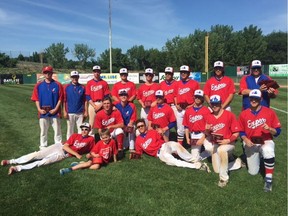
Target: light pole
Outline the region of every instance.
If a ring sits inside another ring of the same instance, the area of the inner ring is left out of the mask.
[[[109,0],[109,41],[110,57],[110,73],[112,73],[112,35],[111,20],[111,0]]]

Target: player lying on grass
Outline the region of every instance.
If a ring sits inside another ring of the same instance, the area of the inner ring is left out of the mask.
[[[104,165],[109,163],[113,157],[114,162],[118,161],[117,160],[117,150],[115,140],[111,139],[111,135],[110,134],[109,129],[104,129],[99,133],[101,140],[98,141],[89,154],[85,155],[89,160],[86,162],[79,162],[81,163],[75,162],[71,163],[72,168],[64,168],[60,169],[60,175],[64,175],[65,174],[79,169],[83,169],[88,168],[94,170],[100,169],[101,165]]]
[[[271,109],[262,105],[261,106],[262,95],[260,90],[254,88],[249,94],[250,108],[245,110],[241,112],[239,117],[240,131],[240,135],[242,139],[246,154],[247,158],[248,172],[252,175],[258,174],[260,166],[260,158],[262,155],[265,169],[265,177],[264,192],[272,192],[272,178],[274,170],[275,158],[275,144],[273,140],[273,136],[276,137],[281,133],[281,125],[279,120],[275,112]]]
[[[52,145],[46,148],[44,148],[39,151],[28,154],[20,157],[16,159],[6,160],[2,160],[1,163],[2,166],[10,165],[18,165],[9,167],[8,175],[12,175],[13,173],[31,169],[45,165],[54,163],[62,160],[68,157],[72,157],[73,156],[81,160],[83,154],[89,153],[95,144],[94,137],[88,135],[91,129],[89,123],[84,123],[80,126],[82,130],[80,135],[76,133],[71,136],[64,144],[58,143]]]
[[[154,157],[158,157],[162,161],[171,166],[183,167],[201,170],[206,170],[204,171],[210,172],[210,170],[206,163],[199,162],[193,163],[191,162],[193,158],[191,154],[179,143],[173,141],[165,142],[159,133],[155,130],[148,130],[144,119],[138,119],[136,122],[136,126],[140,134],[136,138],[135,147],[135,152],[140,155],[144,152],[149,155]],[[176,158],[171,154],[177,154],[182,160]]]

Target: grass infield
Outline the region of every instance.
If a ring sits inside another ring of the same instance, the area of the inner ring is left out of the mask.
[[[264,182],[261,175],[250,176],[245,168],[230,173],[230,181],[227,187],[222,189],[217,186],[218,174],[183,168],[167,166],[158,159],[145,155],[142,160],[129,161],[127,157],[120,162],[110,164],[97,171],[81,170],[63,176],[59,176],[59,169],[67,166],[76,158],[70,158],[61,162],[8,176],[8,167],[0,167],[1,195],[0,199],[1,215],[113,215],[262,215],[287,215],[287,114],[276,111],[282,125],[282,134],[275,139],[276,147],[276,161],[272,193],[263,193]],[[14,158],[38,150],[39,144],[39,126],[35,104],[30,101],[33,85],[0,85],[0,160]],[[287,88],[281,88],[279,96],[272,101],[272,106],[287,112]],[[236,94],[232,106],[235,115],[239,114],[241,107],[241,97]],[[241,143],[238,139],[235,153],[238,157],[242,152]],[[63,137],[66,137],[66,123],[63,119],[62,124]],[[49,144],[53,143],[52,126],[49,130]],[[208,163],[212,170],[212,165]]]

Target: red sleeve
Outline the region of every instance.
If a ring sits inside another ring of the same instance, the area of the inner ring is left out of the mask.
[[[69,144],[69,146],[73,145],[74,142],[77,136],[77,134],[72,134],[65,143]]]
[[[136,86],[132,81],[131,84],[132,82],[131,87],[131,96],[134,95],[136,95]]]
[[[208,79],[206,83],[205,83],[203,91],[204,91],[204,95],[210,95],[210,84],[211,86],[210,82],[210,78],[209,81]]]
[[[117,109],[115,110],[114,111],[115,117],[117,121],[117,124],[122,123],[124,123],[122,116],[119,110]]]
[[[35,102],[35,101],[39,101],[38,92],[38,87],[40,84],[41,83],[37,83],[34,88],[32,93],[31,100]]]
[[[138,139],[136,137],[135,145],[135,149],[136,153],[141,155],[143,152],[143,150],[140,144]]]
[[[118,149],[117,149],[115,140],[111,139],[112,145],[112,147],[113,155],[117,155],[118,153]]]
[[[148,113],[147,118],[148,121],[152,121],[153,119],[152,120],[152,115],[154,108],[153,106]]]
[[[242,111],[239,116],[238,120],[239,126],[239,131],[241,132],[245,132],[245,125],[243,124],[244,120],[243,115],[243,111]]]
[[[239,94],[242,94],[242,91],[248,88],[247,85],[246,80],[247,76],[245,76],[241,78],[239,86]]]
[[[240,130],[239,124],[237,120],[235,115],[232,113],[231,114],[231,129],[232,133],[239,132]]]
[[[234,94],[236,92],[235,87],[234,81],[230,78],[228,79],[230,80],[229,82],[230,86],[229,89],[228,93],[229,91],[229,94]]]
[[[66,90],[69,84],[65,85],[63,87],[63,102],[66,103],[67,99],[67,95]]]
[[[99,140],[93,147],[91,151],[92,152],[96,154],[99,154],[102,141],[103,140]]]
[[[172,123],[170,122],[175,122],[176,120],[176,119],[173,109],[168,105],[167,104],[169,111],[169,122]]]
[[[271,127],[276,128],[280,128],[281,126],[281,124],[275,112],[271,109],[270,109],[272,113],[272,122],[270,123],[272,123]]]
[[[137,117],[137,111],[136,106],[132,103],[130,103],[131,107],[132,107],[133,111],[132,115],[130,119],[131,120],[134,122],[136,121]]]
[[[103,90],[104,94],[104,96],[110,94],[110,91],[109,86],[107,82],[105,82],[104,92]]]
[[[118,85],[117,84],[119,83],[114,83],[116,84],[112,87],[111,94],[113,96],[118,97]]]
[[[143,94],[142,85],[144,84],[142,84],[137,91],[137,98],[138,100],[142,99],[142,94],[143,96],[142,92]]]
[[[101,113],[102,109],[101,111],[97,113],[97,114],[96,116],[95,114],[94,125],[93,127],[99,129],[103,128],[102,127],[101,121],[102,119],[101,114],[102,116],[102,111]]]

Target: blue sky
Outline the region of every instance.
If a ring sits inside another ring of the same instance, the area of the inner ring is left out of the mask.
[[[287,0],[172,0],[111,0],[112,12],[112,47],[121,48],[124,53],[134,45],[143,45],[145,49],[154,48],[161,49],[169,39],[179,36],[183,37],[193,33],[197,29],[209,31],[212,25],[226,25],[233,26],[234,31],[238,31],[252,24],[260,28],[265,35],[275,31],[287,31]],[[109,0],[27,0],[0,0],[0,52],[18,56],[20,52],[26,56],[35,51],[40,52],[54,43],[61,42],[72,51],[74,44],[83,43],[96,50],[96,59],[104,50],[109,48],[109,25],[108,21],[109,15]],[[71,58],[71,53],[66,57]]]

